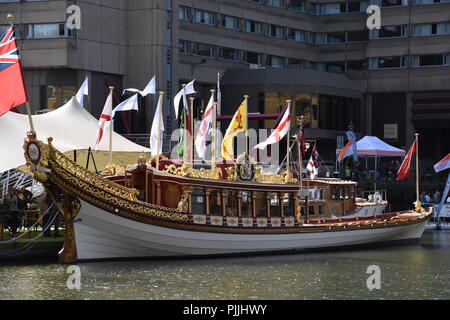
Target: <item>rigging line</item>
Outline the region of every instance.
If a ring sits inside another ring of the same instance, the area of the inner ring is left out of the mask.
[[[37,243],[37,242],[52,225],[58,215],[59,214],[55,214],[52,220],[44,230],[35,238],[31,240],[28,244],[23,247],[7,251],[4,251],[0,250],[0,255],[9,256],[17,256],[22,255],[26,253],[34,247]]]
[[[0,241],[0,244],[13,243],[18,240],[20,239],[29,232],[38,224],[40,219],[44,217],[50,210],[53,206],[55,204],[52,204],[46,211],[42,216],[42,217],[37,220],[39,221],[37,221],[23,233],[18,237],[7,241]]]

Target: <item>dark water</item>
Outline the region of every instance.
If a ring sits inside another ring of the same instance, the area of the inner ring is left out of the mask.
[[[113,262],[79,264],[81,271],[81,291],[67,289],[66,283],[69,276],[66,272],[67,266],[55,264],[45,264],[13,266],[0,266],[0,299],[214,299],[391,299],[450,299],[450,231],[427,231],[418,245],[401,246],[364,250],[257,257],[190,260]],[[367,287],[366,281],[369,276],[366,272],[369,265],[378,265],[381,270],[381,289],[370,291]]]

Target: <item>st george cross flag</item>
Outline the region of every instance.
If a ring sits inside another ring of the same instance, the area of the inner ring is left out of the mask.
[[[410,148],[406,156],[405,157],[403,162],[397,174],[397,179],[400,180],[407,179],[410,175],[410,170],[412,155],[416,153],[417,140],[415,140],[413,144]]]
[[[196,149],[199,156],[203,159],[205,155],[206,150],[207,136],[211,125],[213,121],[214,111],[214,94],[212,94],[202,119],[197,135],[195,142]]]
[[[9,28],[5,35],[0,40],[0,116],[20,105],[26,103],[28,99],[24,82],[19,54],[14,35],[14,28]]]
[[[450,152],[449,154],[435,165],[434,168],[436,172],[437,173],[438,173],[445,170],[450,168]]]
[[[194,89],[194,85],[195,79],[188,84],[175,96],[174,100],[175,118],[178,119],[178,114],[180,101],[182,97],[185,99],[186,99],[186,95],[193,94],[197,93],[196,92]],[[185,108],[188,108],[187,104],[185,104]]]
[[[162,104],[163,96],[160,96],[159,100],[153,121],[151,130],[150,139],[150,143],[151,155],[154,156],[161,154],[161,150],[163,142],[163,135],[165,128],[164,128]],[[160,140],[159,146],[159,150],[158,147],[158,135]],[[158,128],[159,130],[159,135],[158,132]]]
[[[288,107],[285,112],[283,117],[280,122],[277,128],[274,130],[266,141],[259,144],[254,147],[255,148],[263,150],[269,145],[274,144],[282,140],[287,134],[290,130],[291,119],[290,112],[290,108]]]
[[[89,95],[88,88],[89,90],[89,86],[88,77],[86,77],[85,81],[84,81],[76,95],[76,98],[78,102],[79,102],[81,106],[84,106],[84,97],[85,95]]]
[[[143,90],[141,91],[137,89],[133,88],[129,88],[124,90],[123,93],[124,95],[127,91],[131,92],[138,93],[143,97],[145,97],[149,94],[156,94],[156,76],[154,76]]]
[[[318,175],[319,161],[318,162],[319,156],[317,150],[317,146],[315,145],[312,152],[311,157],[308,163],[307,168],[310,173],[311,177],[311,179],[316,179],[314,178]]]
[[[99,127],[96,139],[95,146],[95,150],[97,150],[97,148],[101,141],[104,135],[105,128],[108,121],[111,122],[112,116],[111,118],[112,113],[113,99],[113,92],[111,91],[106,101],[101,115],[99,121]]]
[[[136,94],[131,97],[125,100],[118,105],[114,109],[112,112],[112,118],[114,118],[116,112],[127,111],[134,110],[138,110],[138,95]]]

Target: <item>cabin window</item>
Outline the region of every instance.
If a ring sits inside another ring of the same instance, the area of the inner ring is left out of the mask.
[[[266,210],[267,202],[266,193],[264,192],[255,192],[255,194],[256,200],[255,198],[256,216],[259,217],[266,217],[267,215],[267,208]]]
[[[338,199],[338,188],[333,186],[331,187],[332,193],[332,199],[334,200]]]
[[[325,213],[324,206],[318,206],[318,214],[320,215],[324,215]]]
[[[216,190],[213,190],[212,192],[211,190],[209,202],[210,204],[210,215],[219,216],[223,215],[222,214],[222,201],[220,192]]]
[[[293,195],[290,193],[284,193],[282,197],[282,201],[284,216],[286,217],[290,217],[294,216],[294,212]]]
[[[205,193],[203,189],[197,188],[192,191],[191,200],[192,208],[192,212],[195,214],[206,214],[205,195]]]
[[[251,216],[251,203],[252,205],[251,197],[251,193],[247,191],[245,191],[241,193],[241,212],[242,216],[247,217]]]
[[[315,215],[314,208],[316,207],[312,206],[308,206],[308,214],[309,216],[313,216]]]
[[[279,217],[281,216],[280,207],[279,197],[278,193],[269,193],[270,207],[270,211],[271,217]]]
[[[235,191],[226,191],[225,194],[225,211],[227,216],[237,216],[238,214],[238,205],[237,192]]]

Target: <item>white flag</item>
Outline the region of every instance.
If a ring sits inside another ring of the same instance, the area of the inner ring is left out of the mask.
[[[313,179],[313,181],[318,174],[318,169],[315,165],[313,157],[313,155],[311,155],[311,157],[308,163],[307,168],[307,169],[310,173],[311,179]]]
[[[163,96],[160,96],[159,100],[153,121],[151,131],[150,138],[150,142],[151,156],[155,156],[160,154],[163,142],[163,134],[165,129],[164,126],[163,115],[162,104]],[[159,130],[159,136],[160,140],[159,147],[159,151],[158,148],[158,128]]]
[[[127,91],[131,92],[138,93],[143,97],[145,97],[149,94],[156,94],[156,76],[154,76],[150,81],[146,87],[143,91],[137,90],[139,89],[131,88],[125,89],[123,92],[124,95]]]
[[[196,92],[194,89],[194,85],[195,79],[188,84],[175,96],[174,101],[175,114],[175,118],[178,119],[178,112],[180,101],[182,97],[190,94],[195,94]]]
[[[127,111],[134,110],[138,110],[138,95],[136,94],[131,97],[127,99],[118,105],[112,112],[112,118],[114,118],[116,112]]]
[[[79,102],[82,107],[84,104],[84,97],[85,95],[89,95],[88,91],[89,87],[88,82],[88,78],[87,76],[85,80],[83,83],[77,93],[76,96],[77,101]]]
[[[283,139],[285,135],[289,132],[290,128],[290,123],[291,119],[290,112],[290,107],[289,105],[280,123],[276,129],[274,130],[266,141],[259,144],[254,147],[255,148],[263,150],[269,145],[274,144],[278,142]]]
[[[195,142],[196,149],[199,156],[203,159],[206,151],[206,147],[207,137],[208,133],[214,117],[214,94],[212,94],[204,114],[199,128]]]
[[[97,148],[101,141],[104,135],[104,132],[106,128],[106,123],[110,121],[113,118],[111,117],[112,111],[113,99],[113,95],[112,91],[111,91],[106,101],[101,115],[98,123],[99,127],[95,143],[95,150],[97,150]]]

